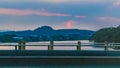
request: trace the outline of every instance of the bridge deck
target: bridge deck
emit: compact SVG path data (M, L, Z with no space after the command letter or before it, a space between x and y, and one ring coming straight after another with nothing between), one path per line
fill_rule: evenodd
M120 63L120 52L118 51L78 51L74 50L76 51L73 50L67 51L63 51L55 50L57 51L53 50L55 51L39 50L27 50L23 51L7 50L1 50L0 53L0 65L119 65Z
M88 50L90 51L86 50L88 51L84 50L80 51L74 50L56 50L52 51L46 50L22 50L24 51L16 50L0 50L0 56L118 56L119 58L120 54L120 51L92 51Z

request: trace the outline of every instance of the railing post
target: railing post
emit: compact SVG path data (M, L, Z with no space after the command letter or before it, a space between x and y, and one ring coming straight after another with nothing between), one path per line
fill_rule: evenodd
M81 43L82 42L78 41L77 50L81 50Z
M21 40L18 44L18 50L21 50Z
M17 50L17 45L15 45L15 50Z
M54 42L52 41L50 42L51 50L53 50L53 46Z
M105 46L104 50L107 51L108 51L108 42L106 40L104 44Z
M20 41L18 44L18 50L25 50L26 49L25 46L25 41Z
M24 41L23 40L22 49L23 50L27 49L26 48L25 46L26 42Z
M53 46L54 42L52 41L50 41L50 45L48 46L48 50L53 50L54 49Z

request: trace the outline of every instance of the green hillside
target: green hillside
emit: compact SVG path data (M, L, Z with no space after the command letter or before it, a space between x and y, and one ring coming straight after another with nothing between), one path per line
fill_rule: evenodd
M104 28L97 31L96 32L91 38L91 40L94 40L96 42L102 42L106 41L111 42L118 42L116 43L120 42L120 26L116 27L114 27Z

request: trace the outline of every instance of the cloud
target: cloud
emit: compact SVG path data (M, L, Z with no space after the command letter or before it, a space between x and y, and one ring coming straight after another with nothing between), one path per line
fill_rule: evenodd
M74 23L74 21L67 21L66 24L66 28L71 28Z
M107 16L109 17L98 17L97 20L98 23L102 23L100 24L106 27L115 27L119 25L120 25L120 18L115 17L111 17Z
M61 26L68 28L66 29L82 29L85 30L83 29L90 30L98 30L99 28L97 27L99 27L96 23L92 22L85 22L73 20L69 20L63 23L66 24ZM88 24L89 24L89 25L88 26Z
M86 18L88 16L75 16L75 18Z
M43 10L45 11L41 10L35 10L27 9L19 10L21 9L16 9L4 8L0 8L0 14L11 15L21 15L19 16L28 15L32 15L45 16L72 16L68 14L59 13L55 13L47 11Z
M106 22L120 22L120 18L112 17L99 17L96 19Z
M82 0L39 0L37 1L48 2L78 2Z
M43 2L56 3L61 3L65 2L63 3L68 2L91 2L89 3L93 2L96 3L105 2L109 0L0 0L0 2Z
M86 18L88 16L78 16L80 15L75 16L70 14L58 13L56 13L50 12L44 9L38 10L24 9L16 9L4 8L0 8L0 14L9 15L23 16L28 15L32 15L45 16L57 16L55 17L59 16L64 17L68 16L72 16L76 18Z
M57 2L55 3L60 2L78 2L82 0L70 0L72 1L68 0L0 0L0 2L55 2L53 3Z
M45 2L58 3L59 3L63 2L61 3L66 2L85 2L94 3L92 2L96 3L105 2L108 0L36 0L34 1Z
M113 6L120 6L120 0L114 0L113 2Z
M120 7L120 0L111 0L111 6L108 8L115 8L118 7L116 8Z

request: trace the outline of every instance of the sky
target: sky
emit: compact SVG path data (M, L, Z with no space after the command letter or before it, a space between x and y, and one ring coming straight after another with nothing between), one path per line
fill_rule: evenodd
M94 31L98 30L102 28L109 27L116 27L120 25L120 0L0 0L0 30L33 30L38 27L45 26L50 26L54 28L55 29L79 29L94 30Z

